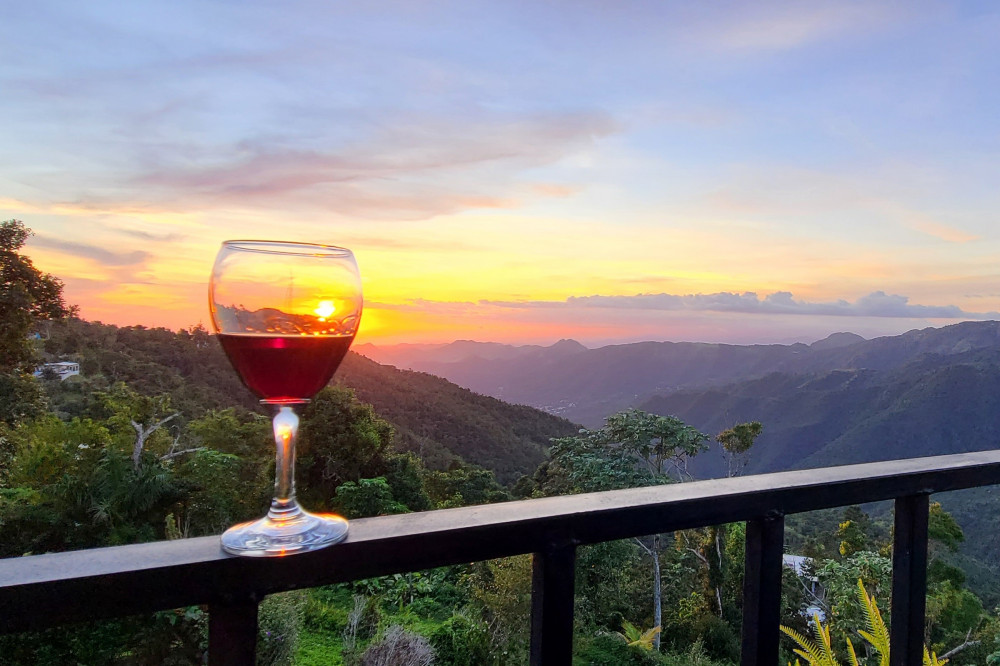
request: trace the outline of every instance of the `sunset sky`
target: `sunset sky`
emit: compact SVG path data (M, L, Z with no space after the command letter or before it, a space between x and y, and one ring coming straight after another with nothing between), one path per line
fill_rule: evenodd
M992 2L386 2L47 2L5 3L0 29L0 219L19 218L37 232L26 250L39 267L64 279L67 297L87 320L177 328L208 322L205 285L219 242L233 237L299 240L351 247L363 272L366 306L360 340L377 343L476 340L547 344L568 336L590 345L649 339L751 343L813 341L840 330L871 337L970 319L1000 318L1000 6Z

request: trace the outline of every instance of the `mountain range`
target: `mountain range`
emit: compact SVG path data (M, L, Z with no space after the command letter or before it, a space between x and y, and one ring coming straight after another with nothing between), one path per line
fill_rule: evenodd
M572 340L562 340L550 346L515 346L461 341L444 345L423 345L383 347L362 344L355 350L379 362L434 374L472 390L511 402L529 405L594 428L607 416L623 408L640 405L655 396L669 395L685 390L704 390L744 380L755 380L774 373L805 375L841 370L889 371L927 354L948 356L976 350L995 348L1000 344L1000 325L996 322L966 322L952 326L914 330L902 335L867 340L852 333L836 333L812 344L735 345L685 342L640 342L589 349Z

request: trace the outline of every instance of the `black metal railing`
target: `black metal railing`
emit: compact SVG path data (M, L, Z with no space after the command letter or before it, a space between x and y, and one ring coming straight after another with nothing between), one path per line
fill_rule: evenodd
M216 536L0 560L0 633L34 630L69 623L202 604L209 605L210 664L253 664L257 625L257 603L269 593L529 553L534 553L530 655L532 666L564 666L572 660L575 549L580 545L738 521L747 521L741 663L745 666L777 664L784 518L785 514L884 500L895 500L891 640L892 665L921 665L926 585L928 498L931 493L1000 484L1000 452L993 451L769 474L353 520L348 540L331 548L286 558L244 558L225 555Z

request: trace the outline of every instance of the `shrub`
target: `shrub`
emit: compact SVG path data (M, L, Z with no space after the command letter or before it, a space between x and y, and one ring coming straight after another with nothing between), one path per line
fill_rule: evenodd
M408 632L398 625L394 625L388 629L381 640L370 645L361 656L358 666L431 666L435 663L434 658L434 651L426 638L413 633Z
M604 634L594 637L577 656L575 663L580 666L657 666L662 663L657 653L645 650L639 647L630 647L621 636L613 634Z
M436 629L430 637L430 642L436 654L438 666L485 666L492 663L490 637L488 629L483 623L476 621L464 614L456 613Z
M700 620L697 624L698 633L703 644L705 653L712 659L737 663L740 658L740 637L734 629L722 619L714 615L709 615Z
M258 619L257 666L291 666L298 645L299 633L302 626L306 601L306 593L299 591L269 595L259 605Z

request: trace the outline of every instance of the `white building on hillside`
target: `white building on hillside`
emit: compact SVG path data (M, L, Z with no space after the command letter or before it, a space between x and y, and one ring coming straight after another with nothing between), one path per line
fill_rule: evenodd
M799 610L801 614L811 620L818 615L820 623L826 620L826 614L821 604L825 599L825 592L817 577L811 574L811 558L799 555L783 554L783 565L794 571L807 594L815 603L810 603L806 608Z
M67 361L61 361L59 362L47 363L42 366L38 367L34 373L34 376L39 377L47 370L54 372L58 376L60 380L64 380L72 376L80 374L80 368L79 363Z

